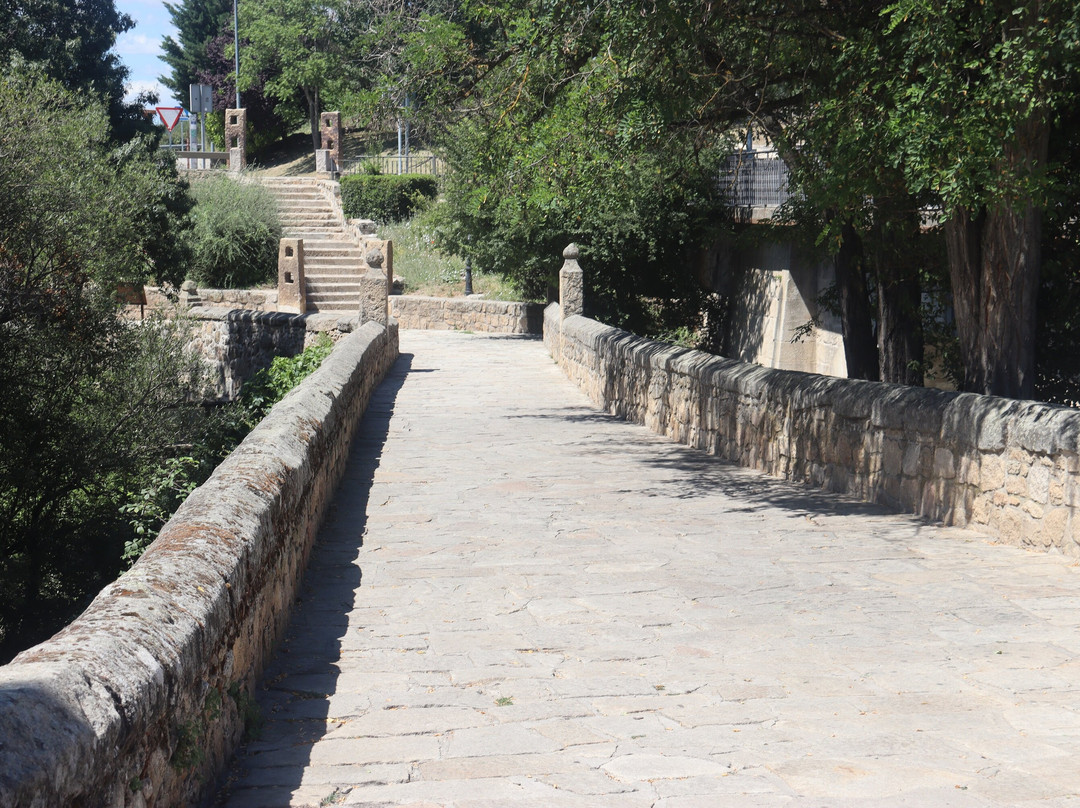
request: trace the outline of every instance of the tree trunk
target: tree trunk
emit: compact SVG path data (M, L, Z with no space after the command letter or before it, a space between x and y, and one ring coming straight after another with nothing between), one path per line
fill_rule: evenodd
M840 249L834 259L836 280L839 296L843 338L848 377L875 381L880 378L871 311L864 266L862 243L853 226L848 224L843 227Z
M1029 200L971 211L963 207L956 210L945 224L946 244L961 357L964 366L963 389L967 391L1026 399L1034 395L1034 345L1040 264L1041 212ZM1032 174L1046 163L1048 126L1033 120L1020 129L1015 142L1008 146L1003 169L1018 177Z
M318 151L321 147L320 114L320 105L319 92L317 88L303 88L303 92L308 111L309 123L313 146L313 151Z
M899 279L879 278L877 302L878 318L878 346L882 381L913 386L923 386L923 343L919 307L921 287L917 276Z
M876 224L874 230L875 273L877 280L877 339L881 381L916 386L923 386L923 344L921 314L921 286L918 266L913 264L918 253L914 246L920 235L918 221L913 215L900 214L888 221Z

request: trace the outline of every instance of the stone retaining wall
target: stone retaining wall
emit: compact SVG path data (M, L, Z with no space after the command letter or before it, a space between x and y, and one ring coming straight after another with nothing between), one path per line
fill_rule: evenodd
M517 334L540 334L542 329L543 308L538 304L489 300L478 298L441 298L407 295L392 295L390 299L391 314L403 329L458 330L486 333Z
M80 618L46 642L22 653L0 671L0 806L100 806L133 808L199 804L241 738L244 713L250 710L252 687L284 627L319 524L344 469L353 436L371 394L397 356L397 330L369 324L343 339L317 372L275 406L269 415L185 502L133 569L102 591Z
M852 380L768 369L648 340L577 315L564 317L558 303L545 311L544 340L553 357L599 407L678 441L773 475L845 493L949 524L969 526L1013 544L1060 551L1080 557L1080 458L1080 411L1032 402Z

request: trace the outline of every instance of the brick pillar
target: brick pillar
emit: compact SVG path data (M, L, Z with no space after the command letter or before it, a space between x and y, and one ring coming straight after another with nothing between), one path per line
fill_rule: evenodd
M388 322L388 286L384 266L384 257L378 247L372 246L365 255L365 261L369 267L361 279L361 286L359 320L361 325L373 321L385 326Z
M572 243L563 251L564 263L559 273L560 281L560 298L561 316L564 320L568 316L582 315L584 311L583 276L581 268L578 262L579 250L576 244Z
M304 268L304 239L284 238L279 242L278 273L278 311L302 314L306 313L306 294Z
M342 143L343 133L341 125L341 114L337 111L323 112L320 117L320 124L321 144L322 150L329 151L329 157L331 161L329 171L338 171L342 158Z
M225 113L225 131L226 147L229 153L229 167L231 171L239 171L246 166L246 109L227 109Z

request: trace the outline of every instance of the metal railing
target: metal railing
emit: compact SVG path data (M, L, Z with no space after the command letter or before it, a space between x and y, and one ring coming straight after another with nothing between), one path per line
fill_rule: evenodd
M361 173L366 165L375 166L380 174L424 174L439 177L444 176L447 171L446 161L434 155L417 156L413 155L371 155L357 158L351 158L338 161L338 168L341 174Z
M791 197L788 189L789 173L788 167L775 150L741 151L729 156L719 175L719 183L726 202L734 208L752 209L773 208L780 206Z

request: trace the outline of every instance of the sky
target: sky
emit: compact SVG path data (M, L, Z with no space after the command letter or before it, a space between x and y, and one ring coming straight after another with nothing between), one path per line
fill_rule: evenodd
M133 29L119 36L114 49L130 72L127 96L129 100L143 90L154 90L159 94L159 106L186 106L188 100L173 98L172 93L157 80L159 76L170 71L168 65L160 59L162 38L167 35L177 36L175 28L171 25L170 16L162 0L115 0L116 10L130 15L137 23Z

